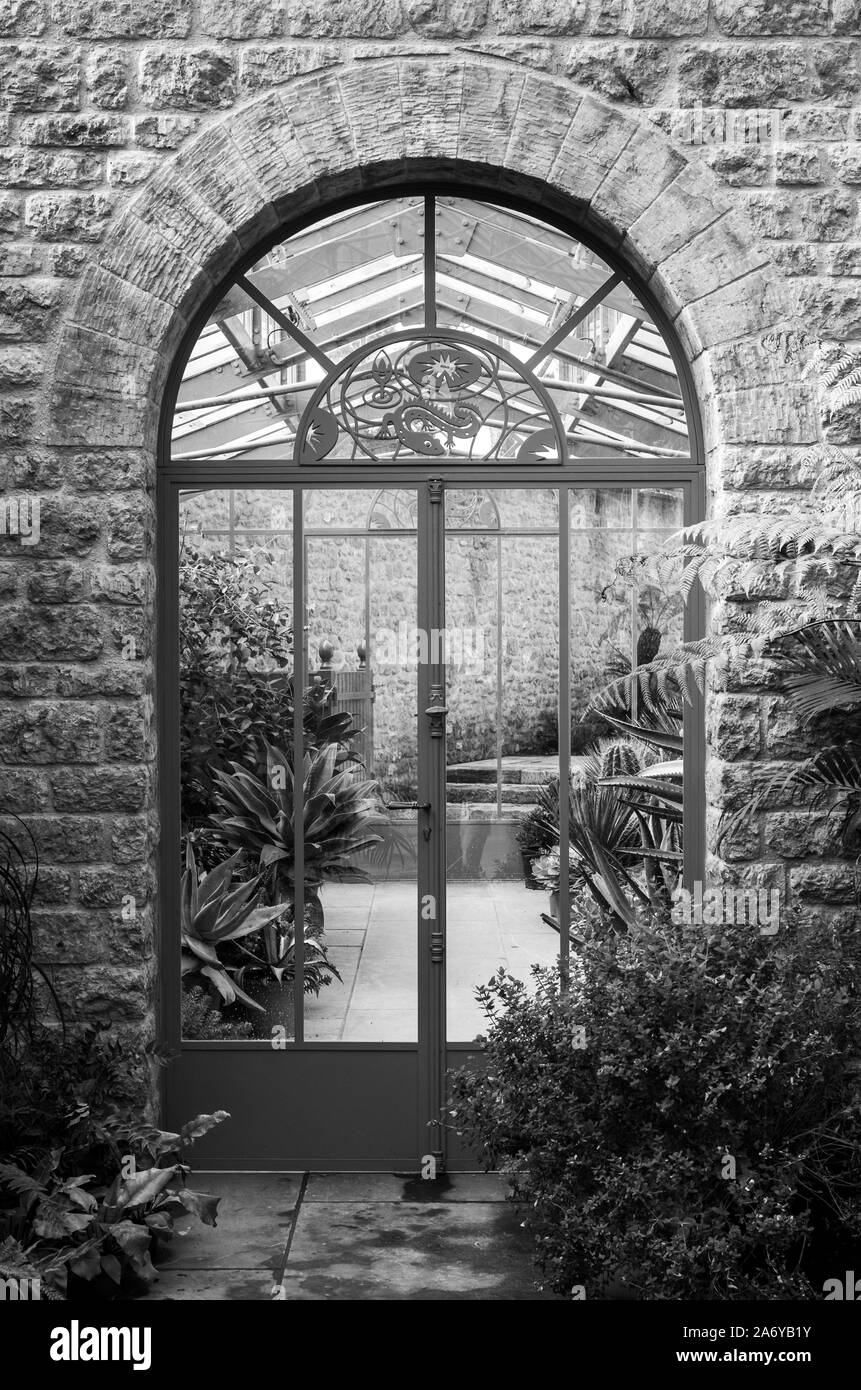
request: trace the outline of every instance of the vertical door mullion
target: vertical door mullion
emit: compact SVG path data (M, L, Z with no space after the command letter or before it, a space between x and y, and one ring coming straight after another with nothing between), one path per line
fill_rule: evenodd
M428 660L418 664L418 801L430 805L430 811L418 811L419 1051L420 1079L420 1123L441 1122L444 1088L446 1032L444 947L445 939L446 755L444 721L431 721L427 711L434 702L442 704L445 690L445 673L442 641L434 638L444 630L444 506L442 484L432 479L418 491L418 625L425 635ZM427 1148L441 1168L444 1161L444 1132L438 1127L428 1133Z
M304 695L306 680L304 490L297 488L292 491L293 507L293 640L294 654L293 687L294 710L293 717L293 804L294 838L294 991L295 1044L304 1043L304 902Z
M181 1010L182 988L181 965L181 924L179 918L179 887L182 869L181 831L182 827L181 724L178 710L180 694L180 653L179 570L180 548L179 508L181 487L160 474L158 480L159 503L162 522L158 530L160 600L157 618L159 628L156 661L156 687L158 692L160 728L159 740L162 819L159 852L160 885L171 885L171 891L164 891L159 936L161 971L160 999L161 1015L161 1037L171 1049L178 1049L182 1042ZM163 1073L163 1097L168 1079Z
M571 772L571 720L569 630L569 585L570 571L569 548L569 515L570 509L569 488L560 486L558 499L559 613L559 710L558 727L559 759L559 825L560 847L559 902L560 956L560 986L567 991L569 980L570 926L570 867L569 792Z
M690 892L695 883L705 879L706 832L704 794L705 764L704 697L696 690L691 700L683 702L683 882ZM683 619L683 637L686 642L700 638L705 634L706 602L702 587L696 581L685 604ZM705 476L697 473L684 487L684 526L691 525L705 517Z
M432 195L424 198L424 305L425 327L429 330L435 329L437 325L436 284L436 200Z

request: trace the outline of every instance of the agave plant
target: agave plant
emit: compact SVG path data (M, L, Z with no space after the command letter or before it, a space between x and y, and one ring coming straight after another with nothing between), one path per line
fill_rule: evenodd
M267 780L233 762L230 773L215 773L217 815L212 818L214 834L258 867L259 872L267 876L270 898L282 903L296 900L294 801L294 773L291 758L278 747L265 743ZM303 803L304 879L307 899L315 897L320 884L328 880L369 881L367 873L351 861L378 843L381 837L370 828L379 811L372 795L374 783L358 780L350 769L338 768L338 747L331 745L305 755L303 770Z
M244 858L240 852L235 853L216 868L199 878L192 844L188 842L186 848L186 865L181 882L182 975L200 974L211 982L227 1005L241 999L243 1004L256 1009L261 1007L243 991L219 957L218 948L228 941L236 941L271 926L285 912L284 903L266 907L259 905L261 876L232 886L233 876Z

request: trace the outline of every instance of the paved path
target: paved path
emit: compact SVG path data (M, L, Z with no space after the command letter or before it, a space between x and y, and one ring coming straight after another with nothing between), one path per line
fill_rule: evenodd
M379 884L326 884L323 895L326 917L326 938L331 957L342 977L305 1002L305 1034L307 1040L353 1042L414 1042L417 1035L417 891L414 883L393 881ZM540 919L550 909L547 894L527 891L521 881L490 880L482 882L451 882L447 889L447 1028L449 1041L467 1042L486 1029L486 1021L475 999L475 987L488 981L500 966L528 982L531 964L554 965L559 951L559 936Z
M506 1201L502 1182L495 1174L455 1174L428 1182L410 1174L354 1173L324 1174L233 1173L195 1175L194 1187L223 1197L215 1230L195 1224L187 1236L177 1240L146 1300L338 1301L353 1300L542 1300L554 1297L537 1287L531 1242L513 1205Z

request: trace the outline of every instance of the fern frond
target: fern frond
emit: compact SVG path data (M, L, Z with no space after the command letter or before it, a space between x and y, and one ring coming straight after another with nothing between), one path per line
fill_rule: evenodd
M790 693L802 719L807 721L836 709L851 708L861 704L861 620L827 619L791 632L785 664L784 688Z
M823 749L799 768L796 775L799 785L844 793L861 793L861 744L844 744Z
M834 412L850 407L861 401L861 367L854 367L836 387L833 393L831 405Z
M45 1195L46 1189L42 1183L15 1165L8 1163L0 1163L0 1187L8 1188L19 1196L31 1199Z

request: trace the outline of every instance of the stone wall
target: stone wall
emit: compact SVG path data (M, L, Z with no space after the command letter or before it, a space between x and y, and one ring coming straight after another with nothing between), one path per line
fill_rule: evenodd
M168 370L190 321L237 259L283 219L350 189L377 187L410 170L466 174L491 188L524 187L546 206L572 209L646 279L673 322L692 365L702 408L711 508L772 511L792 502L806 483L804 451L820 430L810 386L799 381L798 333L861 338L861 250L857 193L861 178L861 4L834 0L401 0L0 0L0 487L41 502L39 544L0 538L0 807L27 817L43 854L35 922L40 950L72 1015L109 1017L146 1032L153 1016L156 815L154 479L157 424ZM709 823L746 788L750 761L798 758L805 746L757 669L724 672L710 701ZM831 854L823 824L776 805L727 871L793 890L813 910L850 903L849 871ZM675 112L697 106L781 110L783 144L692 144Z

